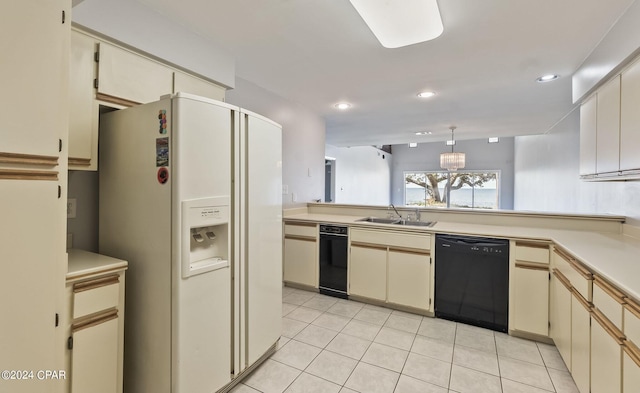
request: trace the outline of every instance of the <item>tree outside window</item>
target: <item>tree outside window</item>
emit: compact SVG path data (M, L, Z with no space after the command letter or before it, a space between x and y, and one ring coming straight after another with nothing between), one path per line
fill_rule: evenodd
M441 172L405 172L405 205L414 206L468 208L499 209L499 171Z

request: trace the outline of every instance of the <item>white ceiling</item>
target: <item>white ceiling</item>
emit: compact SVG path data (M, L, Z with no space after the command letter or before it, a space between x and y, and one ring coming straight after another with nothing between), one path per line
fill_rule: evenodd
M510 136L545 133L574 108L571 99L571 75L634 0L440 0L439 5L445 32L435 40L397 49L383 48L347 0L137 0L167 17L221 46L236 58L236 75L292 101L297 102L324 117L327 128L326 143L338 146L372 145L440 141L450 138L449 125L457 125L456 139L472 139L493 136ZM561 74L560 80L541 84L534 80L547 72ZM349 111L337 111L333 105L339 101L348 101L354 105ZM417 99L416 94L423 90L435 90L438 96L428 99ZM434 135L414 136L417 131L432 131Z

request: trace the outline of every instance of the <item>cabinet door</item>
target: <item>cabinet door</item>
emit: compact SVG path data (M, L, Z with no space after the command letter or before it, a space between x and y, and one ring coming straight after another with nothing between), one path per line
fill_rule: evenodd
M385 301L386 297L387 271L387 249L381 247L352 245L349 266L349 294L356 295L378 300Z
M117 383L118 379L118 318L101 321L97 321L95 325L84 328L73 333L73 342L71 372L71 393L114 393L118 391Z
M95 39L76 31L72 31L71 40L70 72L69 141L69 155L70 169L97 170L97 159L98 137L97 120L98 112L95 97L94 79L96 75L96 64L94 60L94 55L97 45Z
M517 262L513 275L513 308L514 316L512 329L536 334L544 336L548 336L549 314L549 272L547 267L518 267Z
M596 174L596 111L597 107L596 96L594 95L582 104L580 108L580 176L591 175Z
M172 93L173 77L173 71L159 63L120 48L104 43L99 43L99 50L100 54L98 75L99 79L98 88L98 98L105 101L118 103L120 99L133 104L157 101L163 95Z
M225 95L225 89L222 87L215 84L181 72L174 72L173 93L183 92L209 98L220 101L224 101Z
M621 393L621 388L622 370L621 357L622 351L621 342L617 342L605 329L598 318L593 318L591 328L591 393Z
M638 153L640 146L640 112L639 108L640 96L640 61L636 61L632 66L622 73L621 78L621 101L620 124L620 170L625 170L640 169L640 156Z
M571 372L576 385L581 393L589 393L590 389L590 314L585 306L586 301L578 299L579 294L574 293L572 297L571 314Z
M0 96L0 116L2 123L0 130L0 153L16 153L49 156L59 156L59 138L66 142L68 123L68 109L69 37L71 18L71 0L31 0L5 3L0 18L3 33L0 38L0 52L2 56L0 83L3 92ZM65 11L65 23L61 22Z
M550 331L550 335L559 351L568 369L571 370L572 361L571 360L571 317L572 295L569 289L562 283L561 278L558 278L558 273L554 272L551 281L551 290Z
M429 254L391 249L389 249L388 258L388 302L420 309L424 310L428 310L430 306L430 258Z
M318 286L316 275L317 267L317 249L315 239L289 238L285 236L284 245L284 281L315 287Z
M615 172L619 170L620 142L620 78L618 75L601 88L597 93L596 140L596 167L597 173Z
M629 393L636 392L640 384L640 349L634 344L627 341L623 348L624 352L623 357L623 370L622 393Z

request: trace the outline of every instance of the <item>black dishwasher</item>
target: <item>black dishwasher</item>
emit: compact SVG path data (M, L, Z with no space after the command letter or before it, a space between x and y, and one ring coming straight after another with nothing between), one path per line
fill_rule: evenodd
M321 224L319 227L320 243L319 250L319 292L326 295L348 299L347 290L347 271L348 249L348 228L341 226Z
M509 251L509 240L502 239L436 234L435 265L435 315L438 317L507 333L508 323Z

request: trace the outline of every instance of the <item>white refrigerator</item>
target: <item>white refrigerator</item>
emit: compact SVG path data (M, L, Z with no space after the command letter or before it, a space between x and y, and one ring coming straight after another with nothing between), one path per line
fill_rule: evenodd
M228 385L273 351L280 336L282 276L281 127L267 118L224 103L179 92L156 101L103 115L101 119L99 153L99 252L129 261L126 292L124 383L125 392L213 393Z

